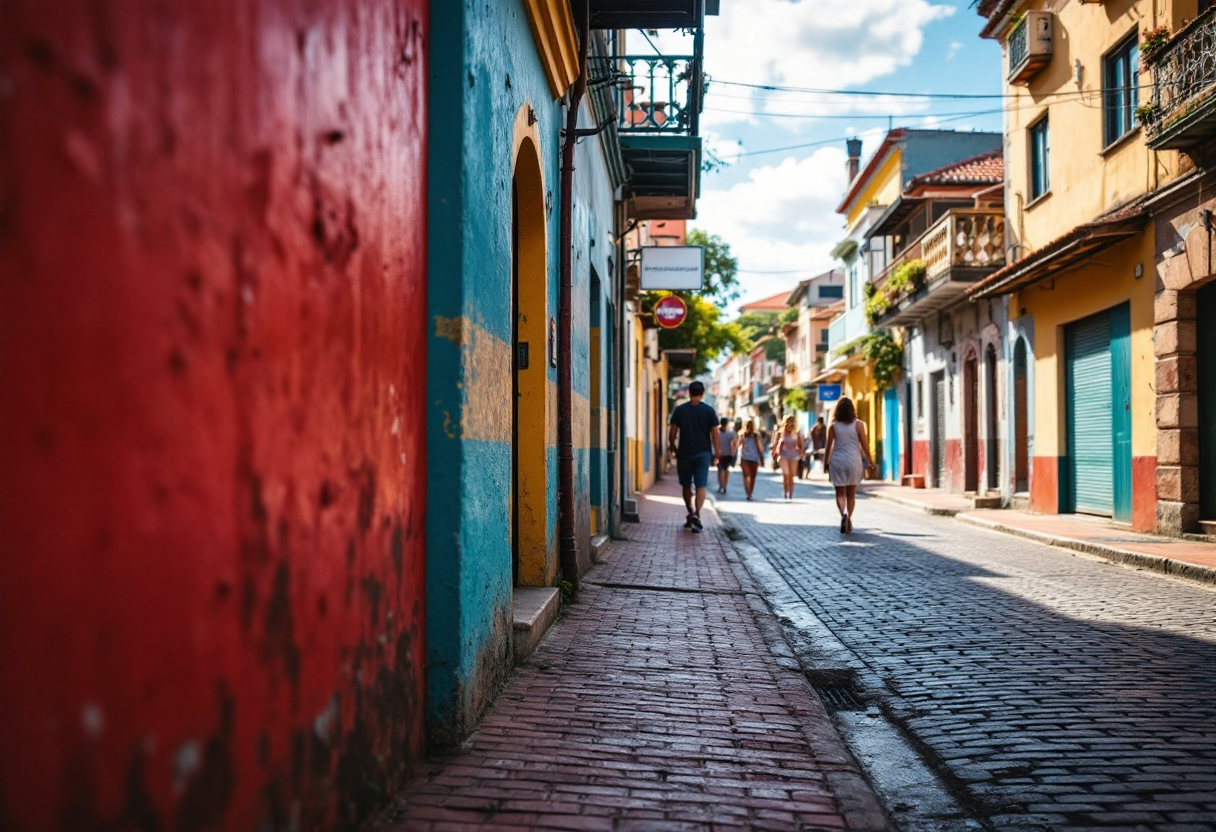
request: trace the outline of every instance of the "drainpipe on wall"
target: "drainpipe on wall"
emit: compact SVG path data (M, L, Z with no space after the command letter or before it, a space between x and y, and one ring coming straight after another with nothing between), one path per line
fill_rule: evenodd
M579 584L575 528L572 377L572 311L573 263L572 214L574 159L578 133L579 106L587 86L587 59L589 40L589 0L583 0L579 9L579 75L571 90L564 134L560 183L560 269L558 347L559 358L558 389L558 460L559 564L562 577L578 592Z

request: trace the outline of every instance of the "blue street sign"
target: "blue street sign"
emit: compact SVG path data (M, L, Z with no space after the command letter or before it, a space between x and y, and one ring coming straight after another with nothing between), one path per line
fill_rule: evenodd
M819 402L834 402L839 400L842 396L842 385L838 384L819 384L817 388L817 397Z

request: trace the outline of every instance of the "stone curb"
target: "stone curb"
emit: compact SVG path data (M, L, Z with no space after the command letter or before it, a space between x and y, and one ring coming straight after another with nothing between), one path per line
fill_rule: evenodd
M865 496L890 502L919 510L927 514L938 516L953 517L966 510L939 507L919 501L894 495L885 494L879 491L866 491L862 492Z
M1216 568L1193 564L1161 556L1142 553L1090 542L1057 536L1007 525L996 521L961 513L954 516L956 520L974 526L1021 537L1054 547L1067 549L1099 557L1123 565L1216 586Z

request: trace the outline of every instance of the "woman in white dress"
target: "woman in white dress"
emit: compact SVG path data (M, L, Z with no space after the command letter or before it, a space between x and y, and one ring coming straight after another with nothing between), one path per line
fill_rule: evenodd
M828 431L824 465L835 490L837 506L841 513L840 533L852 532L852 517L854 512L856 488L868 471L874 468L869 451L867 430L864 422L857 418L853 402L848 397L840 399L833 414L833 422Z

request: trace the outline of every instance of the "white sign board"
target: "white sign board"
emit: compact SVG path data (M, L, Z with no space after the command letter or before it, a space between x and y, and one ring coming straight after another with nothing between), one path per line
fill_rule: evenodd
M640 289L645 290L676 290L699 291L703 290L704 254L703 246L649 246L641 248L640 273Z

